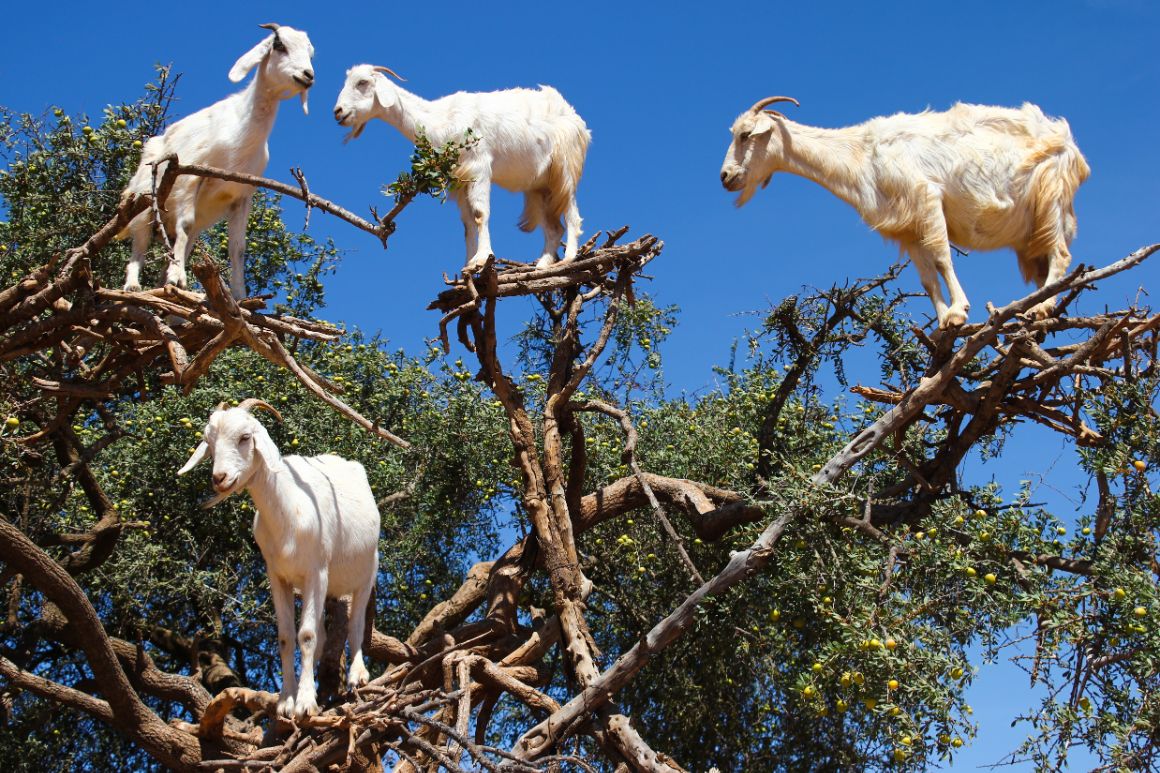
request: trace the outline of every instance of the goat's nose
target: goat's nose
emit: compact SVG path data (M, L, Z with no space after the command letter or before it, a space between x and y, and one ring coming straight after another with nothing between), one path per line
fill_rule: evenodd
M227 477L227 474L223 472L216 472L212 474L212 479L215 486L221 486L225 481Z
M336 106L333 112L336 119L340 119L343 111L341 107Z
M720 174L720 178L722 182L726 181L729 175L727 171L723 170L722 170Z
M315 77L314 71L310 68L303 70L303 77L308 80L313 81Z

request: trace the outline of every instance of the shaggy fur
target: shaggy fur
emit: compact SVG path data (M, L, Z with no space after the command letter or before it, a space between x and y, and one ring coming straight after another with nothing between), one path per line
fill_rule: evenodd
M911 255L943 328L964 323L970 306L953 270L950 244L977 250L1014 248L1024 278L1043 286L1062 277L1070 262L1069 245L1077 232L1073 201L1077 188L1091 173L1064 120L1049 118L1037 107L1026 103L1019 109L959 104L946 111L879 117L849 128L825 129L799 124L774 111L760 109L760 103L737 118L720 177L727 190L740 192L738 206L744 205L775 172L789 171L817 182L854 207L867 224ZM1053 298L1032 310L1040 318L1055 308ZM950 307L943 298L939 276L950 291Z

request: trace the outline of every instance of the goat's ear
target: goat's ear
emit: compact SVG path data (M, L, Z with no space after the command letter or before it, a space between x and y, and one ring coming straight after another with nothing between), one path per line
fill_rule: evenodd
M229 72L228 77L234 83L242 81L246 76L270 51L275 37L271 34L238 59Z
M253 433L254 444L255 449L262 457L268 469L272 472L278 472L285 469L280 452L270 437L264 426L259 425L259 429Z
M375 92L376 98L382 108L389 108L397 102L395 89L386 76L380 73L375 73Z
M205 457L208 450L208 444L203 440L195 449L192 455L182 468L178 471L177 475L182 476L192 469Z

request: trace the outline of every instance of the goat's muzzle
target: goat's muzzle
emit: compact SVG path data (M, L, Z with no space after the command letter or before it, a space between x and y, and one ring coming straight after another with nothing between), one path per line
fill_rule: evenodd
M723 186L727 191L734 192L740 190L743 186L743 176L739 170L733 169L722 169L720 177Z
M220 493L225 493L231 489L235 481L233 480L229 480L228 474L223 472L214 472L212 478L214 489Z

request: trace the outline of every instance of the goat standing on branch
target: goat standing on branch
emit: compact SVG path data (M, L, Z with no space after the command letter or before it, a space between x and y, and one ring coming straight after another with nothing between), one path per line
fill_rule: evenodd
M537 264L540 268L554 263L561 238L565 237L564 261L572 260L577 254L582 223L575 198L591 136L583 120L555 89L544 85L537 90L519 88L487 93L459 92L430 102L392 83L385 75L399 77L388 68L363 64L349 69L333 113L341 126L353 127L347 139L359 136L368 121L377 117L392 125L413 142L421 131L437 147L451 141L462 141L469 129L475 141L462 150L456 175L464 184L454 192L465 228L468 270L480 270L492 253L488 224L491 182L511 191L524 193L525 203L519 226L529 232L540 226L544 232L544 250Z
M171 125L164 133L146 141L139 167L122 197L152 195L154 183L168 157L176 156L180 163L207 165L235 172L261 175L269 160L267 140L273 127L280 101L298 94L307 113L307 94L315 79L312 65L313 47L306 33L274 23L259 25L272 33L235 62L229 73L230 81L240 82L253 67L259 69L248 87ZM135 217L117 238L132 237L132 254L126 269L125 291L140 291L140 271L153 234L156 211L161 213L166 234L173 234L172 252L165 275L165 284L186 286L185 265L197 235L223 217L227 218L231 293L238 298L246 296L243 260L247 225L254 189L250 185L188 175L178 178L166 200Z
M826 129L799 124L766 106L781 101L798 102L790 97L768 97L741 114L732 125L733 138L721 170L721 181L728 191L739 191L738 206L745 204L776 172L785 171L810 178L853 206L874 230L900 244L913 260L942 328L964 324L971 306L953 270L951 242L968 249L990 250L1008 247L1015 249L1024 279L1042 287L1062 278L1070 262L1069 245L1076 233L1074 193L1090 172L1065 120L1048 118L1039 108L1028 103L1017 109L958 103L948 111L878 117L850 128ZM1054 309L1053 297L1030 310L1040 320ZM950 292L950 307L945 302L939 282L940 275Z
M322 621L326 598L351 597L348 636L351 655L347 684L351 690L366 683L369 677L362 652L367 606L377 575L380 515L363 466L331 454L314 457L282 456L261 423L249 413L254 406L268 411L282 421L278 411L260 399L248 398L235 409L219 405L204 428L204 439L177 475L186 474L209 453L213 459L213 485L218 494L204 506L211 507L239 490L248 490L257 509L252 531L265 561L276 612L283 681L277 708L281 714L300 716L318 713L313 665L324 644L325 631ZM294 679L294 595L297 588L303 597L302 622L297 635L301 656L301 680Z

